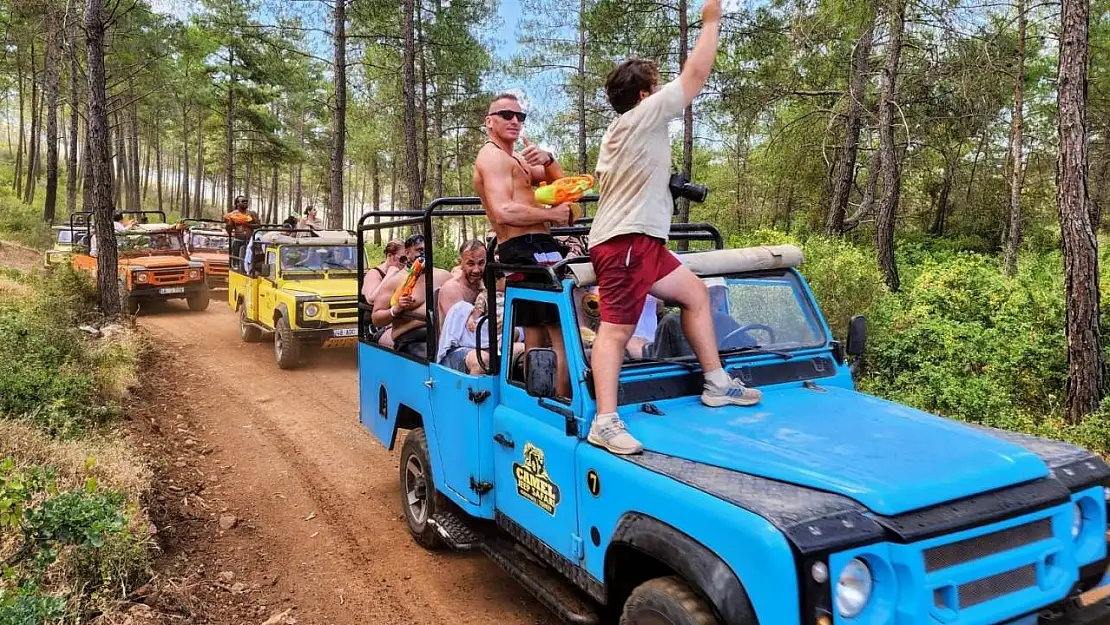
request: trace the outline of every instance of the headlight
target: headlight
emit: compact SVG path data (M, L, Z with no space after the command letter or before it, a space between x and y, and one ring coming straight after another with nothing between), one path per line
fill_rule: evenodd
M196 269L192 269L188 271L188 276L190 280L195 280L199 279L200 275L200 271Z
M1084 521L1082 507L1078 502L1073 505L1073 513L1071 529L1071 535L1074 540L1078 539L1082 533Z
M149 274L145 272L136 272L134 275L134 281L141 284L149 282Z
M843 569L838 579L835 594L835 601L839 614L845 618L853 618L859 615L866 606L871 597L873 586L871 571L863 561L857 558L850 561Z
M320 310L319 305L310 303L305 306L304 310L306 317L315 317L319 314Z

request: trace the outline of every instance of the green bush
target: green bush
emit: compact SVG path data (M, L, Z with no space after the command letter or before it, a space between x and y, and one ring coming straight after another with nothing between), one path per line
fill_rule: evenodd
M43 213L41 202L31 205L24 204L13 195L10 186L0 184L0 239L5 239L38 249L45 249L51 246L54 238L51 229L43 220Z

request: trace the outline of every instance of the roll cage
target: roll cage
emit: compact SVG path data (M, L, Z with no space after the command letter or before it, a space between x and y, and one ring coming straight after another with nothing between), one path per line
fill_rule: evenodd
M472 217L487 217L479 197L438 197L422 210L385 211L378 210L365 212L358 221L356 232L359 250L365 250L364 233L383 229L410 226L420 226L428 243L425 249L425 266L434 267L433 219ZM525 279L513 283L513 287L549 291L561 291L570 265L590 262L588 256L573 256L550 266L504 264L495 262L497 239L486 240L487 262L483 280L488 299L487 311L496 311L496 281L500 274L521 274ZM710 241L716 249L724 249L724 240L718 229L707 223L672 223L669 239L679 241ZM358 335L361 342L369 342L373 304L364 300L362 292L366 266L365 253L360 253L357 260L358 300ZM500 362L498 350L498 331L496 315L488 315L484 329L480 320L477 332L486 331L489 350L488 374L495 375L500 374ZM584 237L589 234L592 216L577 220L576 225L551 228L551 236L577 238L588 249ZM434 281L427 278L424 282L426 313L429 327L436 327L434 304ZM438 333L430 330L427 334L427 354L437 354ZM591 203L598 201L598 195L583 196L579 203Z

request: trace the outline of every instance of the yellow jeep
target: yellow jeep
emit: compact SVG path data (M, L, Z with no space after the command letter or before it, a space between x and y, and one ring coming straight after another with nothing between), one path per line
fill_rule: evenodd
M75 243L82 243L86 232L84 226L62 225L52 227L54 232L55 240L53 247L44 253L44 267L48 269L55 265L70 263Z
M287 369L299 366L306 351L318 348L353 347L357 340L357 242L354 236L345 231L318 231L262 228L255 232L250 245L244 247L243 258L232 258L228 281L228 303L238 313L241 339L246 342L260 342L264 333L273 333L275 357L279 368Z

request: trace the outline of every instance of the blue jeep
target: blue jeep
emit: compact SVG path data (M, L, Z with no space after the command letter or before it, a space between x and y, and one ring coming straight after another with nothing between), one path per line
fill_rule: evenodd
M1099 457L1074 446L944 419L855 391L852 366L863 352L864 320L854 318L846 346L835 341L798 267L802 252L791 246L725 250L711 225L674 225L672 238L714 242L716 250L691 252L681 258L710 285L720 349L729 373L764 391L763 403L753 408L706 408L699 400L701 377L673 310L663 302L655 331L627 361L621 376L621 415L646 449L641 455L618 457L584 442L594 410L589 354L589 288L595 279L587 258L572 258L547 269L497 265L491 248L486 281L494 311L495 275L520 274L505 292L504 328L493 317L478 324L491 347L483 375L469 375L377 346L367 303L361 302L359 319L360 421L391 450L403 429L400 475L403 515L416 542L429 549L482 550L566 622L697 625L968 624L1110 623L1106 509L1110 469ZM555 397L554 354L542 348L514 356L513 312L524 302L545 304L558 311L568 352L572 397ZM418 225L431 236L435 219L482 215L477 198L445 198L420 211L367 213L360 221L359 236L378 228ZM587 231L581 226L555 230L556 235L578 236ZM428 332L427 353L436 354L436 332ZM433 305L437 294L428 280L425 296ZM437 248L427 245L428 265Z

